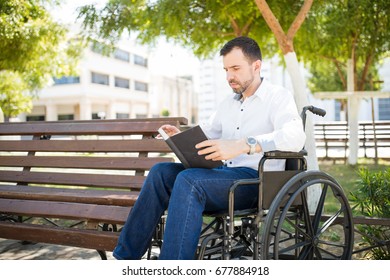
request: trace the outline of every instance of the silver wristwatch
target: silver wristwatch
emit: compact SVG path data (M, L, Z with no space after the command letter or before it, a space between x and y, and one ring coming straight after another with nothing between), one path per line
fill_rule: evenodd
M256 146L257 142L256 138L255 138L251 136L250 136L246 138L246 143L250 146L250 150L248 154L251 155L253 155L254 154L256 150Z

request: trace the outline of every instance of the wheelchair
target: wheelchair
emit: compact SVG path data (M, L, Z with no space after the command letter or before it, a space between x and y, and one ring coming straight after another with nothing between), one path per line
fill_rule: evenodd
M208 221L202 230L198 248L196 258L213 260L220 259L241 259L290 260L351 259L353 249L354 231L351 208L341 186L329 175L323 172L314 170L307 170L306 152L303 148L299 153L276 151L264 153L264 157L259 161L259 178L251 180L238 180L230 186L228 212L222 213L204 213L204 218ZM234 210L234 194L236 189L258 183L258 204L256 209ZM286 166L284 171L264 171L264 165L267 160L286 159ZM300 114L305 128L307 111L322 116L326 114L324 110L311 106L305 106ZM310 195L316 192L320 195ZM312 197L317 198L308 200Z

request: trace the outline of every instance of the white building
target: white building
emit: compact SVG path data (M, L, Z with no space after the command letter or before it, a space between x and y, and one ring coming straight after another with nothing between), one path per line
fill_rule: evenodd
M119 45L111 56L103 56L99 48L92 48L85 50L85 54L80 64L79 76L56 79L53 85L42 90L39 94L39 99L33 102L33 112L18 117L21 121L42 120L50 121L59 120L83 120L103 118L111 119L126 118L157 117L165 109L169 111L171 116L184 116L190 119L194 118L193 105L193 87L191 79L160 77L153 77L148 66L148 53L144 47L128 41Z
M153 76L151 85L150 96L151 97L150 110L153 116L161 116L163 111L165 111L172 117L186 117L190 123L197 123L197 114L195 110L196 103L192 77L175 77L175 78L164 76Z

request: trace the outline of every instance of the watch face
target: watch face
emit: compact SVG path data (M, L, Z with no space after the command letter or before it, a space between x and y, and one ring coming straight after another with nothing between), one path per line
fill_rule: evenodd
M247 142L249 143L247 144L253 145L257 143L257 140L253 137L248 137Z

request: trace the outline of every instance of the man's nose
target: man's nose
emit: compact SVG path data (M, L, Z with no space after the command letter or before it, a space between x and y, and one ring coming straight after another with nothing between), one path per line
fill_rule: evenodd
M232 73L228 71L226 71L226 80L229 82L234 79L234 77L233 73Z

